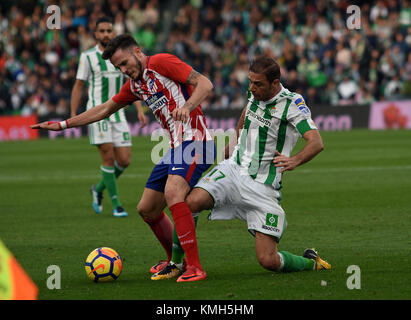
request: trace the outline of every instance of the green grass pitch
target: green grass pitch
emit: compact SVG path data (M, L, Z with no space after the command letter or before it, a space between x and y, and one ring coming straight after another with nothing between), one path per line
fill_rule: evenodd
M195 300L220 299L224 300L331 299L411 299L411 191L411 131L382 131L354 130L347 132L322 132L325 150L310 162L283 176L283 205L287 215L288 227L278 248L300 255L306 247L314 247L334 266L331 271L290 273L286 274L269 272L260 267L255 257L254 240L243 221L207 221L207 211L201 214L197 229L200 258L209 278L205 281L180 284L174 280L150 281L149 267L164 257L163 250L148 227L137 214L135 209L153 165L149 154L155 143L148 138L133 137L132 163L119 181L120 198L130 217L121 219L111 217L111 207L105 194L103 214L97 216L91 209L90 186L100 178L98 152L89 145L87 138L66 140L62 139L0 143L0 237L34 281L39 289L39 299L50 300L80 299ZM123 257L124 267L120 278L116 282L96 284L87 279L84 269L85 258L93 249L102 246L112 247ZM47 289L47 267L55 264L61 269L61 289ZM351 264L360 267L360 289L347 289L347 279L352 275L346 272ZM303 145L300 140L296 151ZM320 284L326 280L326 287Z

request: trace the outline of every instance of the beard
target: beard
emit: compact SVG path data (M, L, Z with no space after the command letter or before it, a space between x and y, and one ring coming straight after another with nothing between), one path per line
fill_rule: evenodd
M99 41L102 47L105 48L106 48L106 47L111 40L112 39L107 38L103 38L103 39Z
M135 81L139 80L142 76L143 72L143 68L142 64L138 58L133 54L133 57L137 66L138 72L138 76L132 79Z

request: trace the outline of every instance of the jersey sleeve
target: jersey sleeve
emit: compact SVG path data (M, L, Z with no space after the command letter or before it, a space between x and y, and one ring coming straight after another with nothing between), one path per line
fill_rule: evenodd
M141 99L131 91L131 87L130 80L129 78L127 81L116 95L112 97L112 100L117 103L123 105L127 105L132 103L137 100Z
M306 105L304 100L302 96L298 95L296 98L292 99L287 115L287 119L297 130L302 137L306 131L311 130L317 130L318 129L311 117L311 112Z
M87 81L90 75L90 68L88 60L86 54L82 53L81 53L79 61L78 70L77 69L76 79L80 80Z
M189 65L185 63L175 56L170 54L164 54L157 54L150 57L148 68L153 70L166 77L177 82L182 83L186 83L190 73L193 68Z

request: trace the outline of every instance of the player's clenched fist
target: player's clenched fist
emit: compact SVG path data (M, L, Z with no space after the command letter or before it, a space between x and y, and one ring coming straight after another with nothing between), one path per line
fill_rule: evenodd
M173 110L172 115L174 121L181 121L186 122L189 117L190 110L186 107L184 106L181 108Z

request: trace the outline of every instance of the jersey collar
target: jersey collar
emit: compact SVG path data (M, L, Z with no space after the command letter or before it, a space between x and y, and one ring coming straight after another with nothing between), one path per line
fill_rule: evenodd
M95 50L101 54L103 53L103 52L98 45L97 43L95 47L97 49Z

